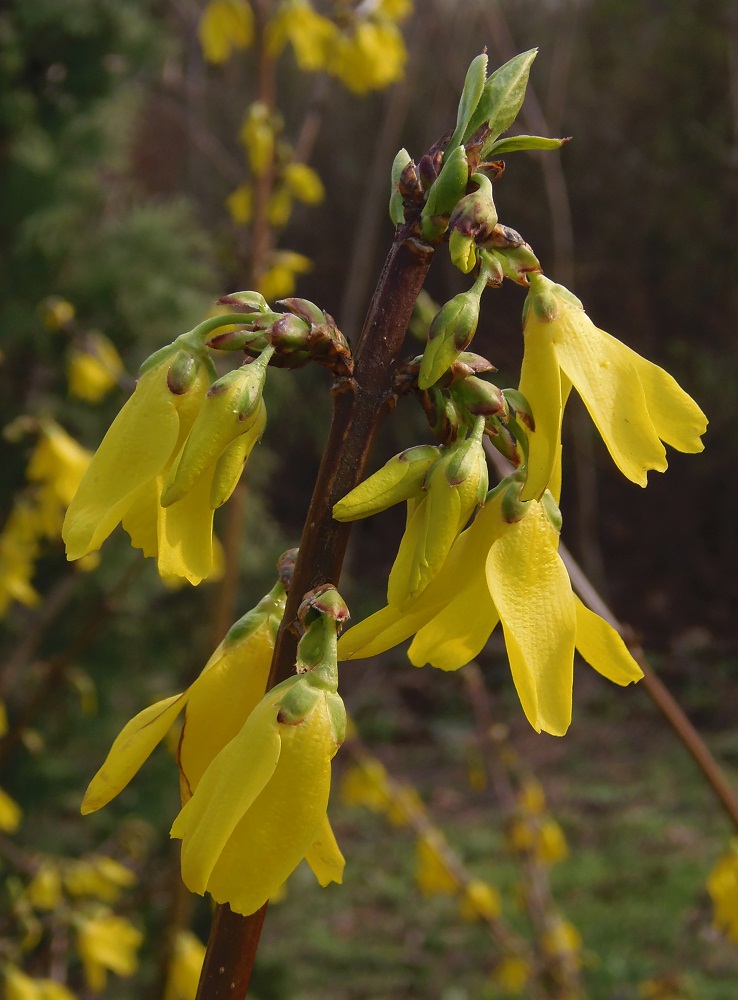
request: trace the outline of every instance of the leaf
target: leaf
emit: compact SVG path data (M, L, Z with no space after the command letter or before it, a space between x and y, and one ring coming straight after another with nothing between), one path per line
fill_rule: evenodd
M468 124L478 105L483 93L486 81L486 75L488 58L486 53L482 53L472 61L467 72L457 112L457 122L455 130L447 146L444 156L444 161L454 149L459 146L466 133Z
M514 57L498 69L488 78L476 109L468 125L464 135L464 142L486 122L491 132L487 143L492 142L513 123L523 103L531 65L537 54L537 49L531 49Z

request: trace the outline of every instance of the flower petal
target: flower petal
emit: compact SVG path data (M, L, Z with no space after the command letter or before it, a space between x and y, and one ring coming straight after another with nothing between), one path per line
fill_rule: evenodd
M631 655L619 633L607 622L588 608L575 596L576 619L577 623L576 648L585 661L596 670L611 681L622 686L639 681L643 676L643 672Z
M345 860L338 846L329 821L326 814L321 825L317 836L305 855L305 859L315 875L320 885L324 887L333 882L342 884Z
M108 803L126 786L167 732L186 703L188 692L169 697L146 708L127 723L115 740L104 763L93 778L85 794L81 808L83 814L94 812Z
M210 467L196 482L183 498L169 507L158 506L158 571L162 577L175 576L186 578L191 584L196 585L211 574L213 569L213 552L212 529L214 512L210 505L210 496L214 467ZM164 478L163 474L157 484L160 496Z
M558 359L561 367L581 396L615 463L627 478L645 488L648 470L664 471L667 466L665 451L652 422L644 392L634 361L638 356L614 337L596 328L583 311L569 305L557 323L554 340Z
M338 640L338 661L374 656L395 646L407 639L430 620L443 606L442 602L432 605L421 599L416 606L407 611L401 611L395 607L386 606L346 631Z
M563 409L559 363L554 346L552 324L529 318L525 332L525 346L519 390L531 406L535 422L535 429L528 432L529 452L527 462L527 478L521 494L521 500L539 499L551 481L561 440L561 428Z
M536 730L562 736L570 725L576 617L570 580L558 552L558 537L548 520L541 504L531 500L530 508L521 521L508 525L487 556L487 580L492 598L499 612L503 627L514 681L527 717Z
M692 453L702 452L704 445L700 439L707 429L707 418L695 401L679 386L675 379L660 367L635 353L631 359L640 379L646 398L650 417L656 432L663 441L681 452Z

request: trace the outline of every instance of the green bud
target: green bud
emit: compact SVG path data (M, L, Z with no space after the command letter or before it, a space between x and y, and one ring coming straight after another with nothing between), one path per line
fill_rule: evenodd
M228 445L216 461L210 492L210 508L217 509L230 499L243 472L244 467L254 447L262 437L266 426L266 409L262 399L258 407L255 419L249 423L248 429Z
M429 445L421 445L406 450L390 459L383 467L352 490L333 507L333 517L340 521L353 521L382 511L397 503L422 495L424 481L429 470L438 459L441 453L439 448Z
M237 307L244 307L259 312L266 312L270 310L267 302L263 295L256 291L240 291L223 296L218 301L219 304Z
M271 327L268 336L269 341L279 353L289 353L296 350L307 350L311 328L310 324L292 313L283 314Z
M476 263L476 245L473 237L462 233L461 231L454 229L451 233L449 240L449 252L452 263L464 274L470 273L473 269Z
M317 614L327 616L337 623L342 624L349 619L350 615L346 603L332 584L324 584L307 593L299 606L297 614L300 622L305 626Z
M498 370L488 360L474 353L468 352L461 352L449 368L446 374L440 381L440 387L445 388L470 377L483 373Z
M502 156L514 151L525 150L551 150L560 148L571 140L571 137L559 138L549 138L526 135L518 135L494 142L487 150L486 156Z
M505 421L494 415L485 418L485 433L494 447L513 465L517 468L521 465L524 459L524 453L521 445L510 426Z
M466 75L461 97L458 106L456 127L447 147L447 157L461 143L482 96L485 87L488 58L485 52L472 60Z
M478 378L471 376L453 385L452 393L457 403L470 414L474 416L498 416L505 413L505 402L502 390L493 384Z
M489 251L489 255L497 260L505 277L516 283L527 287L530 282L530 276L541 272L541 265L529 245L524 244L510 249L497 249Z
M523 519L528 511L529 507L530 501L520 501L519 496L522 486L519 481L513 480L504 492L501 504L501 513L506 523L510 524L515 523Z
M483 242L496 226L498 217L494 202L492 184L489 178L484 173L476 172L471 175L471 181L478 185L478 189L459 200L449 219L449 228L459 230L463 235L472 237L478 242Z
M524 395L517 390L512 388L505 388L502 392L508 414L510 413L530 431L535 431L535 422L531 407Z
M250 610L233 624L222 641L221 647L224 652L240 643L264 624L268 620L275 636L284 612L286 597L285 589L279 581L266 596L260 600L256 607Z
M171 393L175 395L183 395L190 389L197 379L203 359L184 350L179 350L174 356L167 371L167 385Z
M326 314L317 305L310 301L299 297L290 297L278 301L277 304L282 305L291 313L300 318L310 325L315 324L322 324L326 322Z
M270 346L253 362L223 376L212 385L206 396L179 457L172 468L161 498L162 506L167 507L184 497L203 473L218 459L231 442L251 429L257 418L268 362L273 350Z
M478 324L481 294L485 286L488 272L482 269L473 286L466 292L456 295L443 306L432 322L418 377L418 387L424 390L435 384L472 340Z
M469 172L466 152L463 146L457 146L446 159L440 173L430 189L421 213L421 232L427 240L441 235L449 225L446 216L452 212L460 199L464 196L469 178Z
M412 161L410 156L406 149L402 148L396 155L392 165L391 174L391 189L389 205L389 212L391 220L395 225L400 225L404 223L404 209L403 196L399 188L399 184L403 171Z

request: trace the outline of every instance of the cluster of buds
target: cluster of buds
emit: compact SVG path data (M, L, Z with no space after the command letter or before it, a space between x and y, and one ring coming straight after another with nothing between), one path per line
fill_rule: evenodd
M259 356L268 346L274 350L269 362L275 367L298 368L312 360L328 368L339 378L352 375L353 365L350 348L347 341L329 314L310 301L295 297L280 300L277 304L285 308L285 312L276 312L270 309L264 297L255 291L233 293L220 299L219 303L233 309L245 311L237 328L224 332L219 332L208 341L209 346L218 350L243 351L250 357Z

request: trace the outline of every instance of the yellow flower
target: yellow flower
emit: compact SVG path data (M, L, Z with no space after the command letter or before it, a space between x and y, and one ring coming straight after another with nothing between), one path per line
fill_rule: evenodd
M122 889L130 887L136 883L136 876L130 869L110 857L103 856L95 858L84 859L70 865L64 874L64 885L71 896L92 896L105 902L114 902L119 898Z
M68 509L62 531L69 560L76 560L98 549L121 520L134 546L143 550L145 556L156 557L160 575L183 577L195 585L211 573L213 566L212 513L209 501L212 475L202 477L187 496L170 508L163 508L159 501L169 472L183 446L210 385L209 371L203 360L165 349L164 357L147 368L139 379L135 390L114 421L95 454ZM187 384L170 389L168 382L170 367L181 362L187 370Z
M313 263L304 255L291 251L277 251L271 255L271 264L259 281L259 290L266 300L272 301L293 295L296 288L296 276L310 271Z
M70 302L58 296L49 296L41 303L40 308L41 318L44 324L49 330L56 331L62 329L70 324L75 316L75 308Z
M718 859L708 878L707 886L713 905L713 922L716 928L726 934L729 939L738 944L738 848L734 847L731 851Z
M132 976L137 968L137 951L143 940L143 935L127 919L114 915L110 910L101 910L99 915L84 921L79 928L77 935L77 949L82 960L85 980L91 991L99 993L105 988L108 970L122 977Z
M278 585L252 610L235 623L209 659L199 676L185 692L165 699L145 709L128 722L114 742L105 761L89 785L81 805L84 814L96 811L112 800L129 782L172 726L182 710L186 708L184 725L179 740L178 753L183 799L189 798L212 760L240 730L248 716L263 696L269 672L276 633L284 608L284 587Z
M266 34L267 49L271 56L277 56L288 42L292 45L299 68L304 71L317 71L325 68L339 38L339 32L335 24L327 18L317 13L307 0L283 0L278 9L274 18L268 24Z
M491 885L481 880L474 880L465 887L460 904L460 914L463 919L471 922L481 919L493 919L499 916L502 908L499 893Z
M296 675L269 691L247 719L237 736L214 758L171 828L171 836L182 840L182 878L191 891L202 894L207 890L219 904L227 902L234 911L246 915L257 911L284 882L303 858L307 859L322 886L342 879L343 861L326 817L331 774L330 763L342 740L342 702L337 694L310 684L310 675Z
M350 36L341 36L335 50L335 54L328 65L329 72L339 78L348 89L360 95L376 89L382 89L402 78L407 57L407 53L402 35L398 28L390 21L363 20L357 23Z
M250 222L253 216L254 196L253 187L249 184L242 184L226 198L226 205L233 221L237 224L246 225Z
M92 458L92 453L80 445L57 424L52 421L44 421L41 426L41 432L36 446L31 456L26 474L29 481L47 486L58 506L65 508L69 505Z
M285 186L293 197L304 204L313 205L322 202L325 197L325 189L319 176L313 169L306 164L299 162L292 162L285 167L283 177Z
M560 446L562 413L572 385L580 394L618 468L632 481L645 487L649 470L664 471L668 466L662 441L680 451L694 454L704 449L700 439L708 423L699 407L664 370L643 358L610 335L596 328L584 311L579 301L569 291L537 273L530 278L530 290L526 304L524 335L525 348L519 389L531 404L536 428L529 433L528 476L521 499L539 499L552 480Z
M522 994L525 988L531 971L525 960L516 956L507 956L497 963L492 974L492 980L505 991L512 994Z
M74 995L66 986L59 982L49 979L32 979L16 966L8 964L4 968L5 985L4 996L5 1000L75 1000Z
M26 895L31 904L35 909L52 911L58 907L63 899L61 875L58 866L51 862L43 861L26 888Z
M376 812L384 811L387 807L390 794L387 783L387 772L383 765L376 759L369 759L360 761L344 772L341 785L341 797L343 802L348 805L362 805Z
M346 632L338 641L339 659L351 659L375 655L416 634L407 655L417 667L427 662L444 670L456 670L478 655L498 622L502 623L513 679L526 717L536 730L563 736L571 720L574 647L590 665L615 683L625 685L643 676L617 632L576 598L558 550L559 535L550 518L552 503L533 501L524 504L514 500L518 486L514 482L495 491L470 527L457 538L440 572L421 595L402 610L390 604Z
M176 935L172 957L169 968L164 996L164 1000L195 1000L199 980L205 953L205 946L195 935L188 931L179 930Z
M544 951L551 956L561 955L574 957L578 962L583 942L580 934L576 927L569 921L560 918L555 921L554 926L543 935L541 943Z
M0 830L7 833L14 833L18 828L22 819L22 811L20 807L4 790L0 788Z
M210 0L203 12L198 27L198 35L205 60L218 65L228 60L233 50L246 49L252 44L254 33L254 14L246 0Z
M440 833L433 831L420 836L416 842L416 858L415 881L421 892L426 895L454 895L460 887L458 879L449 868L444 855L447 849L447 844Z
M272 113L267 105L258 101L251 104L247 111L239 133L239 138L246 151L251 169L255 176L262 176L271 166L274 152L275 138L274 123Z
M81 349L73 347L67 359L68 392L72 396L93 403L99 402L117 383L124 370L122 361L115 347L109 339L99 332L94 331L87 334Z

